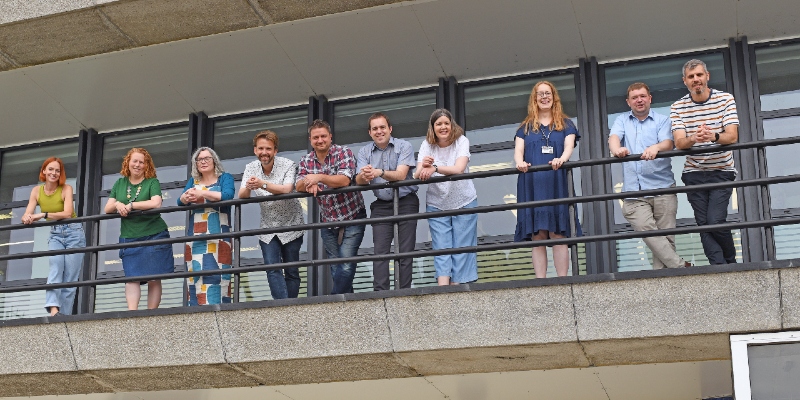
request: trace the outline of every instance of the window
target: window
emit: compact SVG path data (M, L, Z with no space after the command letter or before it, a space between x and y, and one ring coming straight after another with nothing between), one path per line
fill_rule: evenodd
M795 108L800 108L800 44L789 44L764 47L756 49L756 60L758 75L758 90L761 106L761 111L768 111Z
M800 369L796 368L800 361L800 332L790 331L786 332L764 333L741 335L730 335L734 389L734 395L736 399L745 400L766 399L789 400L797 398L797 383L800 378Z

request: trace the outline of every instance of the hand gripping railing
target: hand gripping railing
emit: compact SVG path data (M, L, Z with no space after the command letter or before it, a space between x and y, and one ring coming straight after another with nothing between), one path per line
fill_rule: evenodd
M712 231L726 229L765 228L800 223L800 217L772 220L738 222L704 226L696 226L650 231L620 233L575 237L572 225L573 237L536 241L490 244L458 248L417 251L401 253L396 240L393 254L371 255L303 261L267 265L237 266L231 270L190 271L146 276L110 278L51 284L0 287L0 293L7 293L71 287L92 287L98 285L173 278L181 278L214 275L225 273L237 274L267 270L308 266L312 267L349 262L357 262L398 259L472 252L529 248L541 246L566 245L574 246L579 243L584 243ZM204 235L203 240L225 239L274 233L380 223L394 223L397 238L397 223L406 220L415 220L447 216L504 211L522 208L564 204L570 205L572 211L574 204L623 199L631 196L631 192L586 195L578 197L484 206L473 208L401 215L397 215L399 187L478 178L485 178L518 174L516 169L508 168L496 170L431 178L425 181L411 180L347 187L325 191L320 194L329 194L391 188L394 192L394 216L346 221L324 222L274 228L269 228ZM635 192L638 197L737 187L759 186L764 190L768 185L800 181L800 175L785 176L651 190ZM0 261L65 254L95 252L133 247L190 242L198 238L191 236L120 244L109 244L73 249L40 251L31 253L0 255ZM656 158L664 158L728 150L752 149L800 143L800 137L791 137L685 150L661 151ZM241 206L246 204L306 197L312 197L306 192L214 202L212 207L233 206L237 215L241 215ZM104 214L54 221L49 221L28 225L12 225L0 227L0 231L7 231L68 223L94 222L121 217L117 214ZM623 158L608 158L566 162L562 168L570 169L640 160L640 155L634 154ZM210 203L141 211L130 215L144 215L186 211L198 208L208 208ZM544 171L552 169L548 164L529 167L528 172ZM398 287L399 274L395 273L395 287ZM570 218L571 226L575 219Z

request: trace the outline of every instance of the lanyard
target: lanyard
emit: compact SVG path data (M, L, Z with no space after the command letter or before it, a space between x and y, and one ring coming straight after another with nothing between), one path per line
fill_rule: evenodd
M545 126L544 125L540 125L539 131L545 139L546 141L546 146L550 147L549 141L552 131L548 126L547 129L547 134L545 134L544 128Z

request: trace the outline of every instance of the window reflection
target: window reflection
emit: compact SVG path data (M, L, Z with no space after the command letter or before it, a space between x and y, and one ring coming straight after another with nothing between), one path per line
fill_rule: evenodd
M78 157L78 141L69 142L28 148L3 152L2 165L0 172L0 203L5 203L13 201L24 201L28 200L33 187L40 184L38 180L40 169L44 160L50 157L60 157L65 165L66 176L74 182L77 173Z
M577 109L575 87L573 73L566 74L470 86L465 87L464 91L465 101L466 129L471 145L505 142L513 142L514 135L520 124L526 118L528 101L534 84L541 80L547 80L553 83L558 90L565 113L571 117L577 117Z
M761 111L767 111L800 107L800 44L760 47L755 50L758 79L758 90L760 95Z
M159 181L163 183L178 181L186 181L187 177L186 170L188 130L187 126L157 129L144 132L118 134L104 137L102 168L102 190L111 189L114 183L120 176L121 164L124 157L131 148L138 147L146 149L153 159Z
M800 164L785 161L794 159L800 150L800 143L791 145L775 146L766 147L766 155L767 169L769 177L791 175L800 173ZM771 208L776 210L800 207L800 182L792 182L769 186L770 194ZM800 116L763 120L764 139L770 139L800 136L800 131L797 126L800 122Z

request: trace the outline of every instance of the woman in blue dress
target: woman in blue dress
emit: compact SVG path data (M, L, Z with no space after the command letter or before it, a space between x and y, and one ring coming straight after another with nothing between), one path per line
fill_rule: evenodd
M517 169L523 173L518 175L517 192L518 202L524 202L568 197L568 182L566 170L559 168L570 158L580 136L575 126L564 113L558 92L551 82L541 81L534 85L528 104L528 114L516 132L514 158ZM515 241L555 239L570 236L569 215L568 204L518 209ZM566 276L569 268L569 253L567 245L555 245L553 249L553 260L558 276ZM537 278L545 278L547 271L547 254L544 245L532 249L532 262ZM528 172L528 166L547 164L552 165L552 171ZM576 232L581 235L579 223L575 220Z

